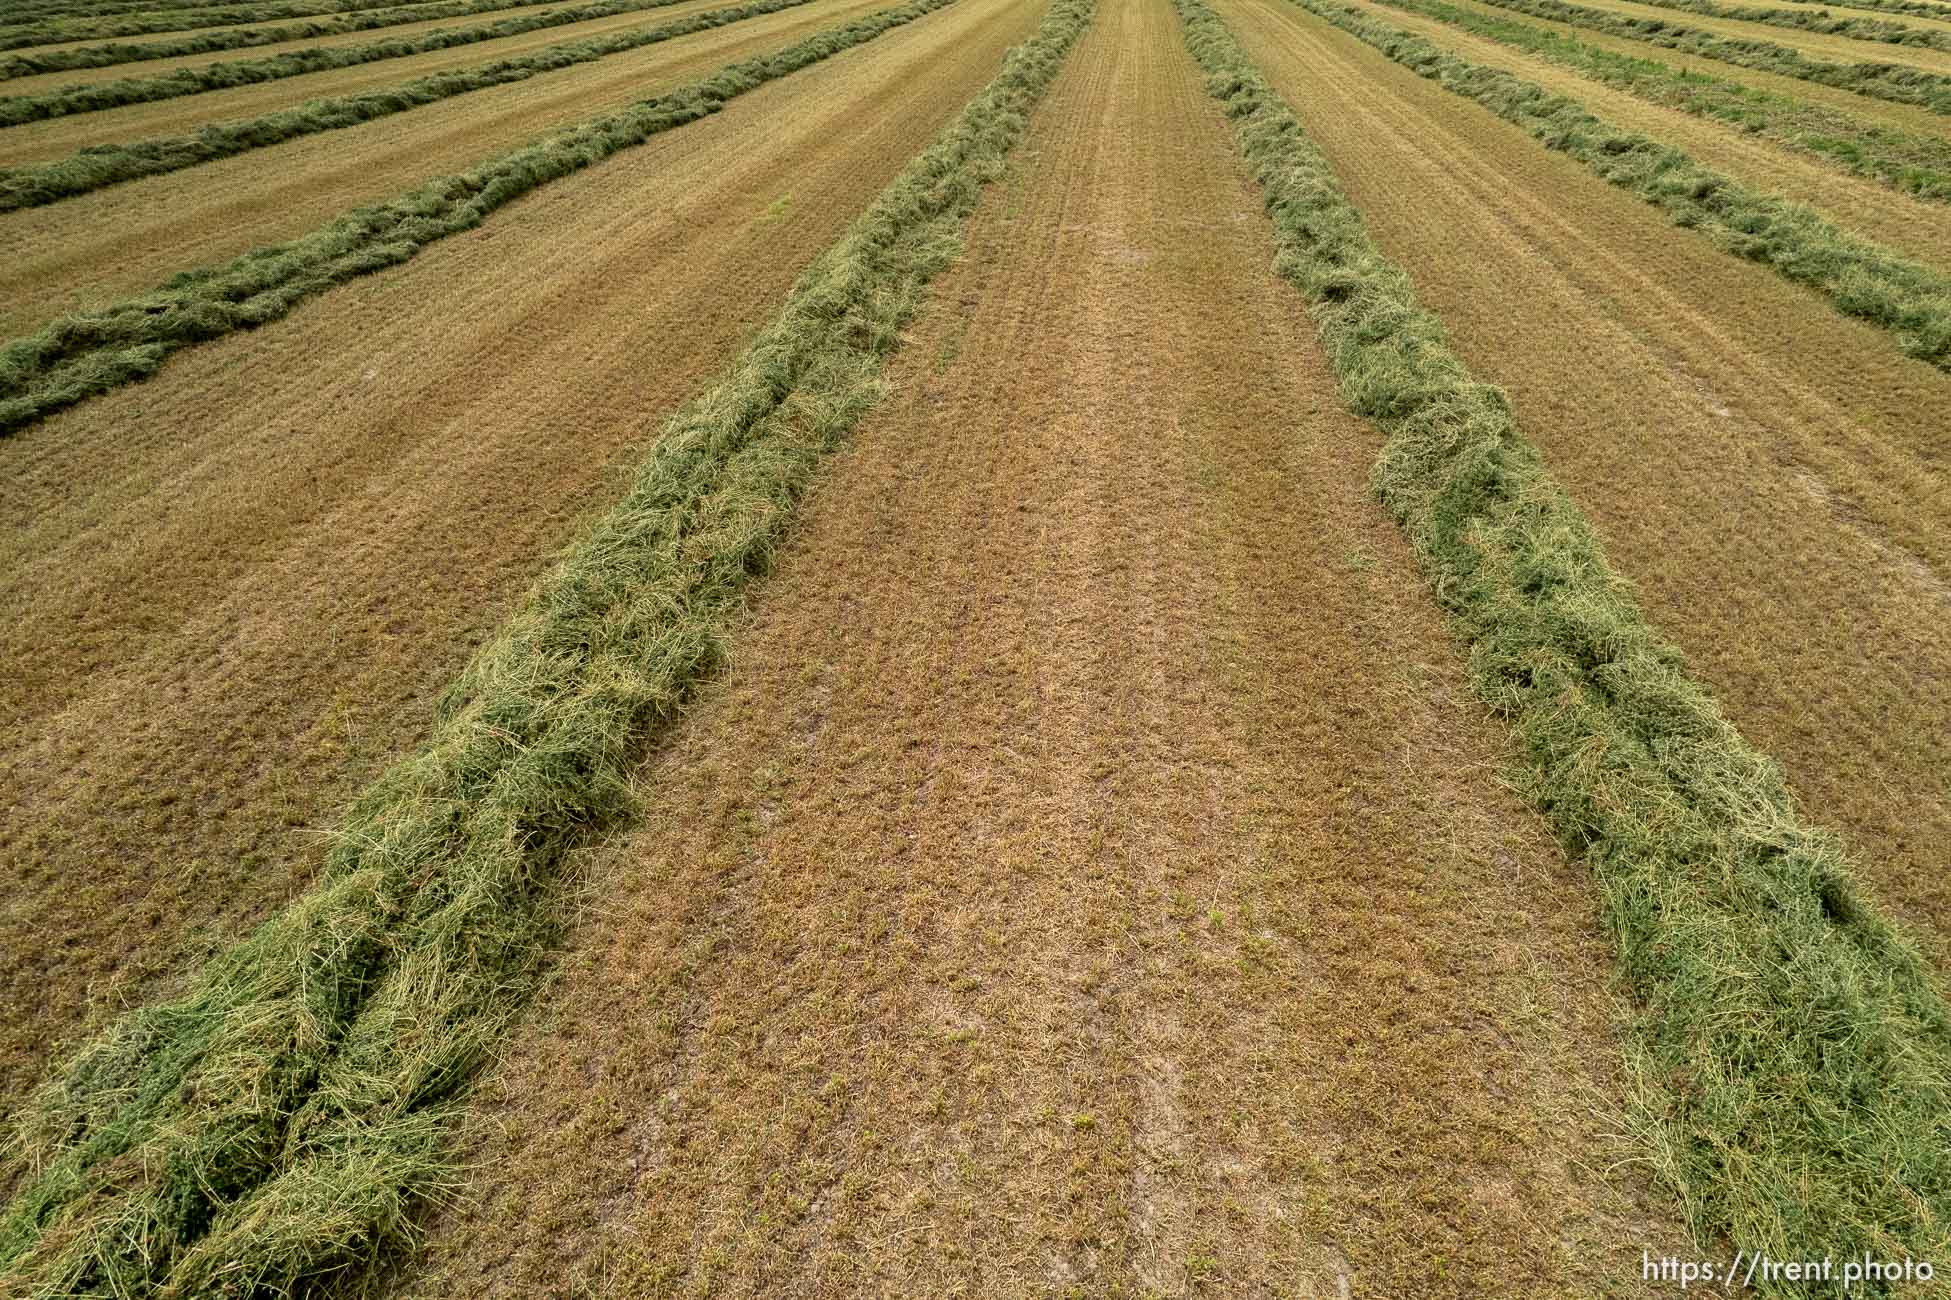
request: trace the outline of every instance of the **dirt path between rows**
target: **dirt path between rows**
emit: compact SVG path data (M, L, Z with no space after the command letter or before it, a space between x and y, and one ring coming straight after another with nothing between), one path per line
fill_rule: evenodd
M1951 410L1951 377L1897 356L1885 334L1838 316L1825 302L1670 225L1663 216L1510 126L1282 0L1222 0L1218 7L1330 159L1384 251L1402 264L1477 375L1510 391L1521 426L1599 529L1618 568L1639 584L1654 625L1679 645L1749 739L1782 760L1810 818L1844 832L1876 893L1908 919L1951 937L1951 882L1942 871L1942 848L1951 832L1951 490L1944 429Z
M1371 0L1349 0L1374 19L1415 34L1464 59L1502 70L1574 99L1610 125L1639 132L1691 154L1698 161L1755 190L1807 204L1844 229L1943 270L1951 271L1951 215L1942 204L1915 199L1876 182L1848 175L1809 156L1755 136L1720 121L1653 104L1487 38Z
M176 272L219 263L262 246L300 237L360 205L391 200L436 177L449 175L529 142L555 127L571 125L703 78L728 63L784 47L826 28L890 6L890 0L818 0L801 6L509 85L478 91L339 131L320 133L174 173L117 185L54 204L0 215L0 339L31 332L62 312L107 304L155 288Z
M522 1294L583 1278L597 1293L648 1296L1503 1296L1637 1293L1640 1250L1676 1233L1612 1168L1619 1052L1590 891L1494 777L1499 735L1466 698L1456 655L1398 533L1363 490L1377 434L1344 413L1296 298L1270 272L1271 236L1164 0L1108 0L891 374L895 394L827 471L797 536L734 644L734 666L640 776L647 824L588 859L591 901L557 982L468 1125L472 1208L441 1223L415 1294Z
M0 1108L38 1068L49 1042L74 1032L88 1010L139 997L305 885L336 813L380 766L415 743L438 691L587 513L608 503L636 452L774 310L799 272L998 67L1003 50L1034 27L1038 0L948 8L742 98L723 111L510 205L479 230L441 242L407 266L336 289L272 327L179 354L157 379L88 403L0 445L0 656L11 666L0 689L0 878L9 881L0 943Z

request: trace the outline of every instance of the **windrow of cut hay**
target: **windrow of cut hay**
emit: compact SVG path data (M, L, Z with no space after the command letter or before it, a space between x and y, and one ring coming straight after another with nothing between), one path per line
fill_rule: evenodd
M1838 15L1826 9L1799 9L1720 4L1715 0L1634 0L1639 3L1716 19L1750 22L1874 42L1951 51L1951 32L1909 26L1895 21L1856 15ZM1941 11L1935 17L1951 16Z
M810 0L757 0L753 3L699 13L651 28L554 45L531 54L421 78L357 95L311 100L299 106L245 120L209 125L189 134L86 149L54 162L0 169L0 212L43 205L126 181L168 173L314 133L347 128L473 91L529 79L535 76L805 4Z
M717 112L732 99L955 1L911 0L814 35L780 50L729 64L702 81L555 132L457 175L437 178L390 202L359 208L298 239L257 249L222 265L178 274L158 290L101 310L61 317L34 334L0 346L0 434L11 433L90 396L151 376L175 350L280 318L302 301L345 281L409 260L430 243L477 225L499 206L661 133Z
M0 1220L0 1290L31 1295L260 1295L336 1270L358 1269L411 1234L413 1206L447 1186L454 1167L445 1140L463 1085L530 993L550 937L568 849L628 814L632 765L655 728L672 720L693 682L722 659L721 638L752 580L762 573L819 462L881 393L880 368L937 273L960 251L960 229L1092 12L1091 0L1057 0L1032 39L1009 55L1000 73L800 279L783 309L719 383L665 426L624 500L591 528L444 696L434 732L421 753L391 769L348 813L316 889L212 965L185 999L125 1017L35 1097L20 1136L28 1177Z
M1700 231L1731 254L1766 265L1788 279L1823 293L1837 310L1893 332L1904 354L1951 371L1951 276L1839 229L1811 208L1747 188L1699 163L1685 152L1644 135L1611 126L1574 101L1502 70L1472 63L1335 0L1291 0L1384 53L1389 58L1523 128L1549 148L1578 159L1603 178L1661 208L1678 225Z
M1637 1139L1703 1240L1720 1235L1779 1259L1856 1255L1951 1259L1951 1014L1916 950L1863 902L1834 841L1801 823L1778 768L1743 740L1647 622L1576 506L1547 474L1500 390L1475 380L1448 346L1440 322L1417 305L1409 277L1376 249L1326 161L1203 0L1175 0L1211 92L1225 105L1277 232L1277 270L1305 295L1349 406L1385 432L1373 486L1406 531L1469 653L1474 689L1516 734L1515 781L1595 878L1637 1014L1628 1039Z
M44 94L0 97L0 127L180 97L423 54L581 22L668 7L684 0L597 0L593 3L512 17L476 26L437 29L423 34L347 46L306 48L260 59L229 61L176 69L163 75L70 85ZM9 75L39 70L20 67ZM31 61L17 57L11 63L25 64Z
M1951 139L1896 130L1835 109L1659 61L1616 53L1519 20L1489 15L1440 0L1376 0L1380 3L1430 18L1511 47L1647 101L1725 123L1823 161L1841 171L1871 179L1920 198L1951 202Z
M1634 40L1735 65L1842 89L1859 95L1922 107L1938 114L1951 114L1951 78L1902 65L1875 62L1841 63L1812 59L1789 47L1763 40L1728 38L1660 18L1623 15L1557 0L1482 0L1486 4L1623 39Z
M90 21L87 17L67 18L54 14L30 23L0 27L0 50L14 50L42 44L160 34L318 16L318 22L258 31L210 31L184 42L208 42L176 51L185 54L338 34L537 5L542 0L422 0L418 3L378 5L354 4L334 7L325 0L300 0L286 4L275 3L228 9L168 9ZM167 53L140 54L98 62L63 62L68 55L90 57L95 48L149 50L158 46L91 47L70 51L53 51L22 57L52 60L33 71L59 71L142 58L172 57ZM4 75L25 75L9 69Z

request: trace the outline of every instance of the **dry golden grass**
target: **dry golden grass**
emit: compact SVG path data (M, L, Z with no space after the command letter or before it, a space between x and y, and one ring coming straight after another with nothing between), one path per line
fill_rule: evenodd
M386 759L413 743L439 691L582 516L616 490L616 460L725 363L800 271L993 72L1004 46L1026 34L1037 14L1020 5L952 7L741 98L721 112L516 203L479 230L436 244L404 269L339 288L276 325L181 354L155 380L90 402L0 445L0 608L6 609L0 755L0 873L11 883L0 925L0 1109L18 1097L51 1046L113 1000L151 996L163 980L304 885L338 809Z
M1404 266L1474 372L1509 389L1521 425L1602 534L1616 566L1640 585L1652 624L1680 645L1745 735L1782 761L1811 820L1842 830L1879 901L1922 928L1941 961L1951 926L1951 885L1940 868L1951 819L1951 508L1942 462L1951 377L1893 354L1883 337L1761 269L1731 258L1509 126L1282 0L1225 0L1221 12L1334 165L1384 252Z
M0 95L42 94L63 86L130 77L161 75L176 69L228 61L269 57L302 49L343 47L399 37L405 39L439 29L476 27L511 17L549 12L564 0L554 0L550 3L516 7L472 17L437 19L361 31L163 59L144 60L105 67L39 74L0 81ZM92 38L33 46L13 53L31 54L104 44L135 45L166 41L189 32L113 39ZM241 31L294 25L304 19L279 19L198 31Z
M1928 264L1951 269L1951 221L1943 205L1914 198L1866 179L1858 178L1717 119L1700 117L1658 105L1583 77L1547 61L1442 22L1369 0L1348 0L1376 20L1420 36L1447 51L1484 66L1501 69L1577 101L1610 125L1640 132L1691 154L1695 159L1752 188L1806 204L1845 229Z
M1494 775L1498 733L1469 702L1459 663L1398 531L1364 491L1377 434L1346 414L1291 292L1269 274L1270 236L1163 0L1104 5L891 374L896 393L832 465L734 649L734 667L643 771L647 824L588 859L590 901L557 984L487 1090L469 1126L476 1205L438 1225L427 1273L402 1294L534 1294L552 1285L639 1296L1071 1295L1486 1295L1638 1294L1639 1247L1676 1241L1674 1223L1607 1165L1617 1047L1589 890Z
M567 125L699 79L728 63L786 45L824 28L888 6L886 0L817 0L809 4L512 84L464 95L345 130L321 133L190 169L100 190L52 205L0 215L0 338L31 332L64 310L115 302L153 287L178 271L221 262L266 244L301 236L358 205L391 199L425 181L526 143L555 126Z
M491 41L239 87L49 119L0 129L0 167L60 158L90 146L186 133L206 124L244 119L295 106L311 99L356 94L447 71L465 69L560 44L631 29L652 28L690 14L727 6L727 0L692 0L682 4L538 30ZM59 85L155 75L156 64L139 64L66 75ZM0 93L17 94L19 82L0 82ZM232 58L263 56L264 50L230 52ZM297 43L303 47L330 45L330 40Z

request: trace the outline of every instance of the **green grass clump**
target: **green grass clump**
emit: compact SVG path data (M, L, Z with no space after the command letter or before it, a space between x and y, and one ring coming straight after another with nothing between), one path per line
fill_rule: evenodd
M1515 123L1549 147L1578 159L1606 180L1662 208L1676 224L1701 231L1730 253L1766 265L1790 280L1823 293L1837 310L1894 332L1905 355L1951 371L1951 277L1838 229L1811 208L1746 188L1695 161L1690 155L1644 135L1608 125L1575 101L1501 70L1472 63L1334 0L1292 1L1371 45L1395 61Z
M1951 78L1896 64L1867 62L1849 64L1812 59L1789 47L1762 40L1727 38L1665 19L1618 14L1560 0L1482 0L1486 4L1624 39L1634 40L1735 65L1834 87L1865 96L1918 106L1939 114L1951 114Z
M1876 180L1921 198L1951 202L1951 140L1896 130L1820 105L1653 60L1615 53L1521 21L1488 15L1439 0L1377 0L1381 3L1431 18L1512 47L1648 101L1727 124L1816 157L1842 171Z
M433 735L420 753L390 770L349 812L316 889L212 965L187 998L124 1018L34 1097L19 1140L28 1175L0 1220L0 1291L26 1295L180 1296L282 1294L304 1280L360 1269L411 1236L415 1206L451 1185L454 1158L443 1143L466 1081L531 991L548 942L567 849L630 811L629 771L655 728L673 718L690 686L723 657L720 639L752 580L763 572L819 462L881 393L880 369L933 277L958 254L960 229L1092 12L1091 0L1057 0L1032 39L1009 55L999 75L800 278L782 311L715 387L668 422L625 499L593 526L444 696Z
M363 94L310 101L297 107L234 122L206 126L191 134L88 148L61 160L0 170L0 212L42 205L133 179L163 174L319 132L346 128L476 90L493 87L804 4L809 0L757 0L747 4L705 12L650 28L555 45L530 54L412 80Z
M1628 1041L1638 1139L1698 1234L1783 1258L1861 1255L1951 1259L1951 1014L1917 952L1863 902L1834 841L1801 823L1777 766L1745 743L1654 630L1609 565L1589 525L1520 434L1503 393L1474 379L1448 346L1440 323L1416 304L1409 278L1376 249L1326 161L1203 0L1175 0L1209 89L1230 115L1275 227L1278 271L1305 295L1348 405L1385 431L1373 486L1406 531L1469 653L1474 689L1516 732L1521 789L1594 876L1637 1013Z
M307 48L259 59L230 61L174 70L166 74L73 85L37 95L0 96L0 127L229 88L416 55L615 15L663 8L682 0L593 0L587 3L465 27L441 28L411 36L385 38L356 46ZM18 54L0 61L0 79L191 55L225 49L267 45L406 23L488 12L535 0L464 0L423 6L426 12L403 17L367 13L337 20L247 31L224 31L138 45L114 44Z
M155 292L97 311L61 317L35 334L0 346L0 434L10 433L90 396L148 377L177 349L277 320L301 302L347 280L408 260L430 243L475 226L505 203L659 134L716 112L731 99L951 3L947 0L913 0L813 35L778 51L729 64L704 80L544 137L457 175L433 179L396 200L355 210L296 240L255 250L221 266L180 273Z
M180 41L138 46L97 46L68 51L43 51L0 62L0 78L100 66L142 59L168 57L367 30L450 17L461 17L535 4L539 0L427 0L405 5L389 0L384 5L330 0L298 0L285 4L252 5L244 8L196 9L141 4L142 13L110 17L49 13L30 22L0 27L0 51L43 44L124 36L150 35L292 18L319 17L319 21L254 32L203 32ZM103 51L119 51L119 57L107 57Z

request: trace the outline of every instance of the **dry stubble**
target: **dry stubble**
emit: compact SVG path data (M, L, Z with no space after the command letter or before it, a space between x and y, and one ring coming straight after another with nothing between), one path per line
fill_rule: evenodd
M1640 1245L1678 1240L1673 1223L1604 1171L1618 1044L1588 887L1493 776L1498 733L1468 700L1457 658L1398 533L1363 488L1377 435L1346 415L1292 293L1270 275L1271 239L1164 0L1112 0L1079 47L893 372L896 394L828 469L797 536L735 643L734 666L641 774L647 824L588 858L590 903L558 982L480 1100L468 1130L477 1204L442 1223L416 1294L519 1294L580 1277L601 1294L789 1297L879 1295L1481 1295L1634 1294Z
M1283 0L1226 0L1217 6L1332 163L1384 252L1405 267L1475 373L1509 390L1522 427L1599 530L1617 567L1638 583L1653 625L1679 645L1747 737L1782 761L1810 819L1844 832L1874 892L1941 944L1951 932L1951 884L1941 872L1941 847L1951 830L1951 500L1943 432L1951 404L1951 377L1897 356L1881 332L1836 315L1824 301L1727 255L1522 133Z
M176 272L223 262L261 246L299 237L360 205L390 200L435 177L457 173L545 134L699 80L731 62L784 47L822 30L889 6L889 0L816 0L812 3L505 86L478 91L347 129L308 136L189 169L111 187L50 205L0 215L0 339L28 333L65 311L103 305L152 289Z
M10 883L0 926L0 1106L16 1099L54 1041L79 1033L91 1005L138 997L303 887L314 868L318 834L377 767L415 742L436 694L582 517L606 504L634 450L721 365L787 292L795 276L968 98L1039 16L1034 0L954 6L733 102L726 110L511 205L480 230L441 242L406 267L337 289L274 326L179 355L158 378L76 408L0 445L2 653L9 664L0 729L0 876Z

